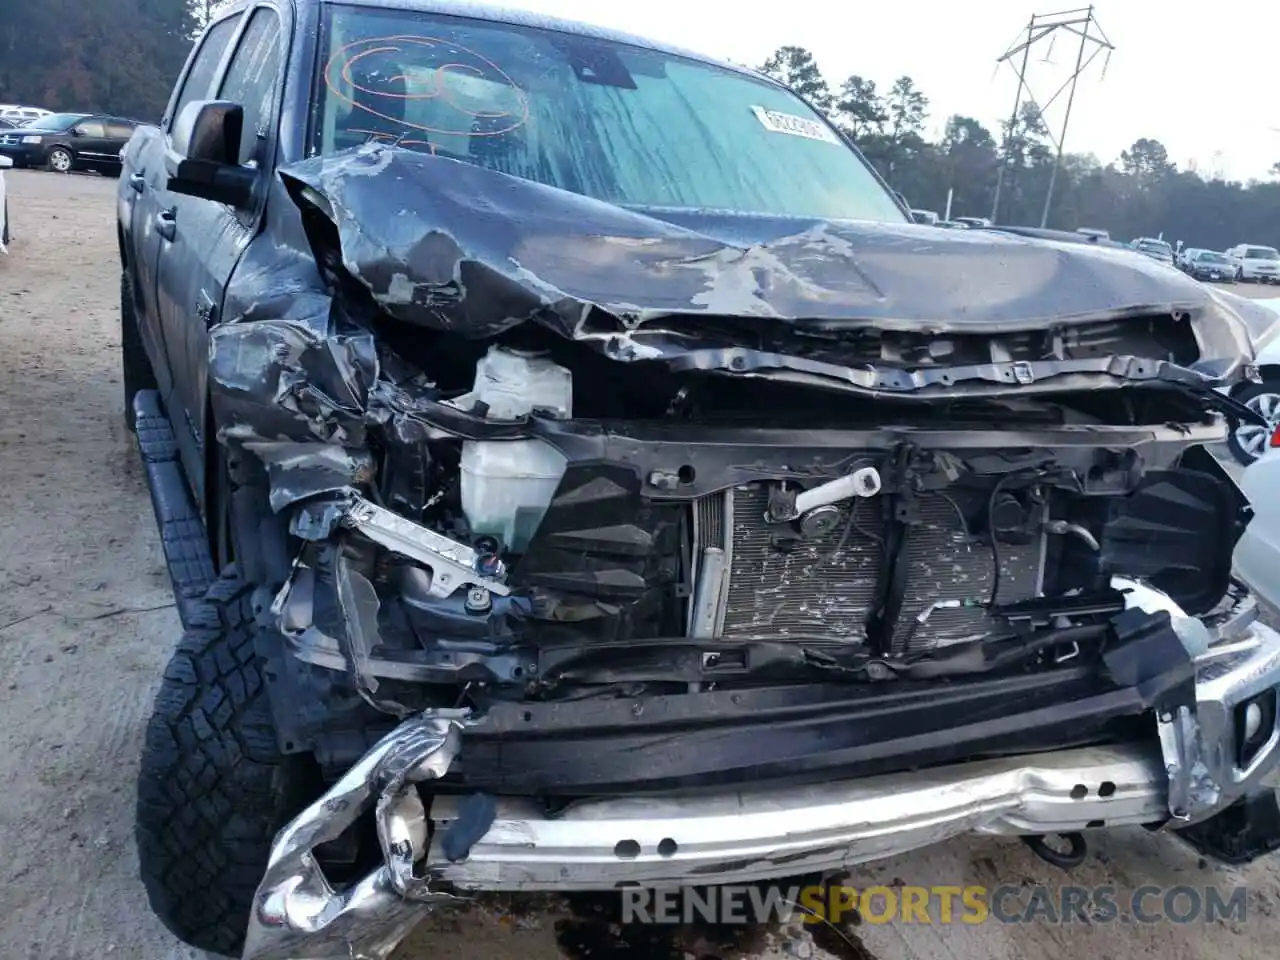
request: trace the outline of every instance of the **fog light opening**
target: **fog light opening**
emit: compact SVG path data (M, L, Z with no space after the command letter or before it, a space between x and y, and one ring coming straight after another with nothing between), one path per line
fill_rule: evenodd
M1277 695L1274 689L1237 704L1233 712L1236 744L1236 761L1239 768L1244 769L1250 765L1275 732L1277 716Z

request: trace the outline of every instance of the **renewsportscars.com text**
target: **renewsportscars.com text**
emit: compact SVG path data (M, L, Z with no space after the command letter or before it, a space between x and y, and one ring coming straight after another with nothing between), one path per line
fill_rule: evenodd
M1212 923L1222 920L1245 921L1248 890L1242 887L1144 885L1130 890L1111 886L1042 886L1004 885L995 887L950 885L857 887L853 886L733 886L671 889L627 888L620 890L622 923L685 924L698 922L735 924L801 921L809 923L830 922L945 924L1020 923Z

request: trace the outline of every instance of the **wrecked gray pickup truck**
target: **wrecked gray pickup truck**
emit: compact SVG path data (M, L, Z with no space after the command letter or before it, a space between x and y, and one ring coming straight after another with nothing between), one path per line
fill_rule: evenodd
M1017 835L1063 866L1084 857L1084 831L1134 824L1173 830L1213 857L1249 860L1280 840L1275 800L1260 784L1276 765L1280 642L1231 575L1231 554L1249 508L1208 451L1246 411L1215 389L1251 377L1250 325L1272 321L1142 257L1036 238L920 227L843 137L785 88L755 74L627 37L465 4L256 0L223 11L197 44L160 128L141 130L126 147L119 199L124 385L185 629L157 698L141 764L137 826L141 871L155 912L186 942L247 958L384 957L427 909L473 890L581 890L765 880L885 857L973 830Z

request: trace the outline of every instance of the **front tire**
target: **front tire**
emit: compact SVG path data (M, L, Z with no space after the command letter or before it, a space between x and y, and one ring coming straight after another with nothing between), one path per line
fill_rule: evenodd
M1236 392L1233 397L1267 419L1269 426L1265 427L1252 424L1239 424L1228 437L1228 445L1234 458L1243 465L1247 466L1253 463L1267 450L1271 435L1280 423L1280 380L1268 380L1258 384L1249 384Z
M206 594L204 623L187 630L169 662L147 727L138 784L136 832L140 872L153 911L174 935L191 945L220 955L240 954L256 889L265 869L274 835L314 797L314 785L303 757L282 755L267 699L261 662L254 652L256 626L250 600L252 590L231 565Z
M74 166L74 159L70 151L63 147L54 147L50 152L47 159L48 169L53 172L66 174L71 172Z

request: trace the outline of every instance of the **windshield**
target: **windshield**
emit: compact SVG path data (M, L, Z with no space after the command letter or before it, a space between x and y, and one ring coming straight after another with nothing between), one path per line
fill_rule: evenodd
M1266 247L1249 247L1244 250L1244 259L1274 260L1280 260L1280 254L1275 249Z
M82 114L52 114L32 120L25 125L24 129L31 130L42 130L56 132L64 131L86 116Z
M904 212L858 157L806 104L779 87L728 69L610 41L535 28L413 12L332 5L327 10L311 152L331 153L374 139L455 159L616 204L729 210L748 213L905 222Z
M1201 251L1194 256L1197 261L1218 264L1224 264L1228 263L1227 258L1220 253L1207 251Z

